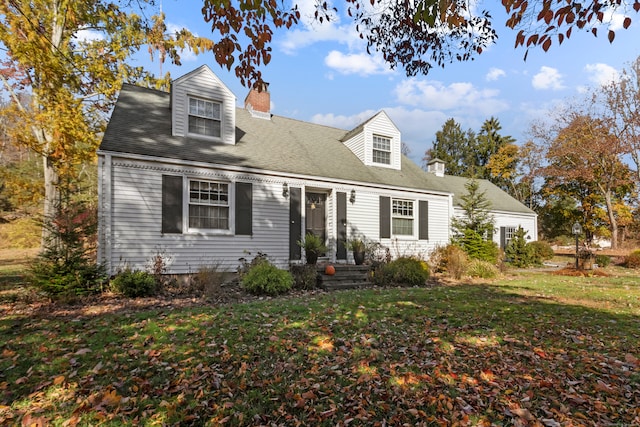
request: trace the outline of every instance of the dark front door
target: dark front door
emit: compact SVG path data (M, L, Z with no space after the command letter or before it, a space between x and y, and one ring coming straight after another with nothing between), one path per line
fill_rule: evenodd
M306 215L305 228L305 234L311 233L322 238L323 241L326 242L326 193L318 193L306 192L305 215Z

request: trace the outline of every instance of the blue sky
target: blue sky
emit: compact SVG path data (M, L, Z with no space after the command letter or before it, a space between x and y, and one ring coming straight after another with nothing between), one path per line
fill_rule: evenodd
M640 54L640 15L632 16L634 23L627 31L617 27L619 20L614 15L612 26L617 30L614 44L608 44L605 26L598 37L574 30L572 37L560 46L554 45L547 54L540 49L532 50L524 62L525 49L514 49L515 32L504 28L504 10L496 9L493 14L500 40L473 61L447 64L444 68L433 68L428 75L407 78L403 70L390 70L377 54L367 55L365 45L357 36L352 21L344 16L329 24L310 23L304 16L313 2L307 2L302 7L303 19L296 29L276 33L272 44L273 50L270 64L262 68L264 80L269 82L273 114L347 129L351 129L381 110L385 110L400 130L404 141L410 148L410 157L420 165L425 151L431 147L437 132L448 118L454 118L463 128L478 131L485 120L493 116L499 119L505 135L510 135L521 143L526 141L526 132L532 120L545 116L554 106L580 96L588 88L610 80ZM199 35L215 39L201 15L201 0L162 0L162 8L171 27L184 27ZM163 65L162 72L170 71L174 79L203 64L208 64L236 95L240 107L247 92L232 72L228 72L216 64L212 52L195 57L185 52L182 67ZM161 66L139 59L153 72L160 73Z

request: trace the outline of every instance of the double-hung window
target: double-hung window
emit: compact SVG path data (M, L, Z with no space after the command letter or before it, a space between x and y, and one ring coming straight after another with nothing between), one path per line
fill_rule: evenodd
M410 200L392 199L392 235L413 235L414 231L414 202Z
M389 165L391 164L391 139L383 136L373 135L373 144L372 159L374 163Z
M190 97L189 102L188 127L189 133L219 138L221 137L221 103Z
M229 184L220 182L193 180L189 180L189 228L199 229L229 230Z
M516 231L516 227L505 227L505 233L504 240L505 248L508 246L511 241L515 236Z

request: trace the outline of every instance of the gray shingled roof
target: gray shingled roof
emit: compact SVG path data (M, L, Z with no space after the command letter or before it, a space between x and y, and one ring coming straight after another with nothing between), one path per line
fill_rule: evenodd
M125 84L122 89L100 147L102 151L147 155L172 159L228 165L357 182L392 187L398 187L454 194L454 203L458 204L460 195L465 193L466 178L448 176L438 177L423 170L404 155L400 171L381 167L365 166L341 141L348 131L273 115L271 120L253 118L248 111L240 108L236 109L236 145L217 144L200 138L175 137L171 135L170 94L163 92ZM480 181L481 189L491 201L495 210L532 213L532 211L488 181Z

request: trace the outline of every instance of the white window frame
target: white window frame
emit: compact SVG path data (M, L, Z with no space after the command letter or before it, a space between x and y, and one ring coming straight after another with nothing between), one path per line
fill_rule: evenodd
M416 212L416 205L415 200L396 198L391 198L391 232L392 236L403 237L411 237L415 236ZM396 232L395 219L406 220L410 220L411 228L411 233L400 233Z
M504 241L505 249L513 239L517 231L518 227L510 226L505 226L505 237Z
M223 109L223 104L219 101L192 96L187 96L187 106L186 110L187 115L186 128L189 135L216 140L221 140L223 136L223 125L222 121ZM191 117L208 121L219 123L219 135L211 135L191 130L190 123ZM202 113L199 111L192 112L192 101L204 103L206 109L207 104L212 104L212 111L210 116L206 112ZM215 112L215 106L217 106L218 113L217 118Z
M372 136L372 162L376 164L388 166L392 165L392 138L380 135L374 134ZM382 153L388 155L388 162L382 162L376 159L376 153ZM385 146L380 146L381 142L385 144Z
M185 229L192 233L215 234L233 234L234 212L231 206L234 206L233 199L233 186L231 182L218 180L203 179L194 177L186 179L184 193L184 214ZM227 228L217 228L199 227L191 226L191 206L219 207L227 209ZM216 194L219 196L226 194L226 200L216 200L218 201L209 200L193 201L191 195L191 184L196 182L208 184L212 184L220 186L226 186L226 193L220 191ZM202 193L202 194L215 195L216 192Z

